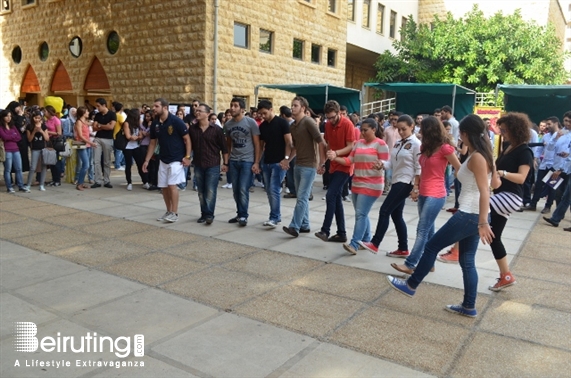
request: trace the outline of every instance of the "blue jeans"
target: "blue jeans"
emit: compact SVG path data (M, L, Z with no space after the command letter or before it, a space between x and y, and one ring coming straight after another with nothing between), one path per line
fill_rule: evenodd
M479 241L478 223L479 219L479 214L465 213L461 211L457 211L438 231L428 242L424 252L414 272L407 281L408 285L415 290L434 265L438 253L443 249L459 241L459 262L462 269L464 286L464 298L461 306L470 309L475 308L477 292L478 278L475 262L475 256Z
M330 174L330 179L326 195L326 212L321 231L322 232L329 236L332 222L335 215L336 225L337 223L337 234L342 236L346 235L342 194L343 188L349 179L349 174L341 171L336 171Z
M31 150L31 156L30 169L28 173L27 185L29 188L32 184L37 166L40 161L42 153L42 150ZM45 179L47 171L47 166L42 162L41 172L39 182L41 186L45 185Z
M454 181L455 200L455 203L454 208L458 209L459 207L459 198L461 191L461 184L459 180L455 178Z
M434 224L435 220L445 203L446 197L438 198L423 196L418 196L418 208L419 218L416 233L416 238L415 243L411 252L404 263L409 269L414 269L422 256L426 243L434 234Z
M270 211L269 220L277 222L281 222L281 214L280 210L281 200L280 193L281 185L286 173L281 167L280 163L274 163L272 164L263 164L262 167L264 183L270 206Z
M87 149L77 149L77 156L78 166L80 166L79 172L77 178L77 185L83 185L85 180L86 173L89 167L89 152L90 148L85 148Z
M23 185L22 163L21 156L19 151L13 152L5 152L6 158L4 162L4 178L7 190L13 189L13 184L11 180L11 174L12 168L14 169L16 178L16 183L19 188L23 188L24 184Z
M195 166L194 169L194 178L196 179L197 189L201 211L201 217L207 218L214 218L214 214L216 203L217 192L219 175L220 175L220 166L216 166L208 168L203 168Z
M237 206L237 216L240 218L248 218L249 196L249 189L251 185L253 174L252 170L253 162L249 162L230 160L230 168L232 171L233 196Z
M125 166L125 160L124 155L122 151L117 149L114 149L114 153L115 159L114 164L116 170L122 166Z
M290 193L296 195L295 177L294 171L296 160L295 156L290 162L289 164L289 168L286 175L286 187L289 189Z
M393 184L379 211L379 216L376 230L371 242L378 247L382 241L388 228L389 222L389 217L392 218L398 237L398 249L404 251L408 251L408 236L406 223L403 218L403 211L406 199L408 198L414 185L398 182Z
M555 210L552 214L551 219L553 222L558 223L565 217L565 214L571 205L571 182L568 182L565 190Z
M371 240L370 221L368 216L371 209L378 197L361 194L352 193L352 200L355 211L355 223L353 235L350 244L355 250L359 250L359 241L369 242Z
M295 165L294 170L295 187L297 195L295 208L294 209L292 220L289 227L293 228L298 232L302 229L310 229L309 218L309 197L311 193L316 173L316 169L312 167L308 167Z

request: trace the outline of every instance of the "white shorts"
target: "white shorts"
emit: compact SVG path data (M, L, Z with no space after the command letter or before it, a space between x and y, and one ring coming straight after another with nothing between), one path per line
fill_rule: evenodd
M158 174L158 187L163 188L167 187L171 185L176 185L185 182L186 178L184 168L181 162L173 162L169 164L166 164L161 161L160 162Z

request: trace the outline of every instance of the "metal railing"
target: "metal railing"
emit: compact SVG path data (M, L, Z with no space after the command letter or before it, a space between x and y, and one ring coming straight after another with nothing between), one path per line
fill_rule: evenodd
M364 117L372 113L382 112L386 114L389 111L396 108L396 98L390 98L382 100L366 103L361 105L361 116Z

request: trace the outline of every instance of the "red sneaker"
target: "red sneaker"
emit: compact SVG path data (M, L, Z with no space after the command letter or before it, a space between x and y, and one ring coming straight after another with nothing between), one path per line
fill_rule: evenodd
M516 284L516 280L514 276L509 272L505 274L501 274L500 278L498 278L496 284L492 286L489 286L489 290L496 292L501 291L502 289L513 285Z
M359 244L365 249L374 254L377 254L378 252L378 247L374 245L374 244L370 242L366 242L360 241Z
M387 256L392 257L401 258L405 258L409 256L410 254L410 252L408 251L396 250L395 251L389 252L386 253Z
M450 208L445 211L455 214L454 213L458 211L458 209L456 208Z
M453 263L457 264L459 261L458 251L456 249L452 248L450 250L445 253L438 256L437 260L444 263Z

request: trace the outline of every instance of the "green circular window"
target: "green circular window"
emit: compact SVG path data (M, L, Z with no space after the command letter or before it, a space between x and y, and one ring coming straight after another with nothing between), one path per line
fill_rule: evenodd
M12 51L12 58L14 62L18 64L21 62L22 58L22 51L20 47L18 46L16 46Z
M69 45L69 49L72 56L76 58L80 56L82 51L82 39L77 36L70 41Z
M39 57L41 61L46 61L49 55L49 47L47 43L48 42L44 42L40 45L39 52Z
M118 51L120 43L120 39L118 33L114 31L113 31L108 35L107 42L107 48L110 54L114 54Z

